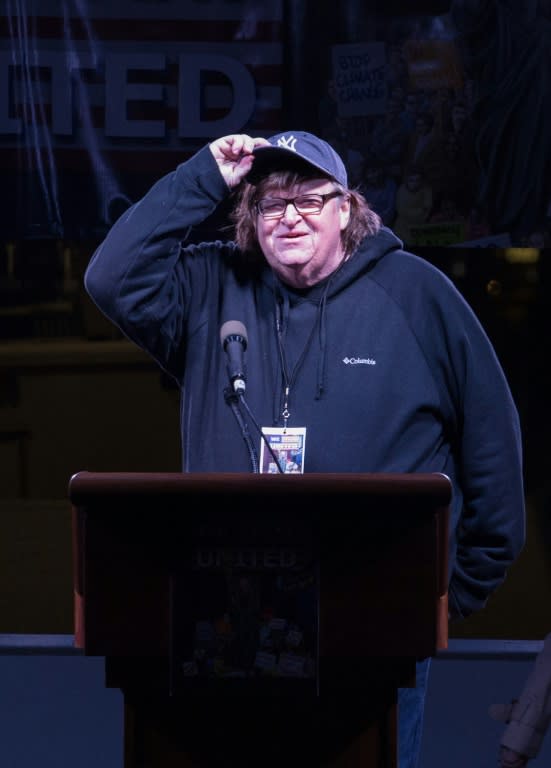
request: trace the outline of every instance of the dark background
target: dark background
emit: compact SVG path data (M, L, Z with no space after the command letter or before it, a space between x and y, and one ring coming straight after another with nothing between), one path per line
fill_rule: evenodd
M521 416L524 434L528 543L506 582L480 614L449 629L452 637L541 638L551 629L549 514L550 483L548 438L549 256L549 141L545 116L549 98L549 4L474 0L463 2L299 2L208 2L198 2L125 4L126 19L119 23L98 4L85 4L82 18L60 3L36 16L0 18L0 51L26 52L28 62L37 50L96 53L100 64L73 75L74 132L62 136L53 129L52 73L44 66L10 68L7 117L22 119L24 128L19 134L0 129L0 160L4 169L0 210L0 632L72 632L71 530L67 494L68 479L77 471L178 471L179 465L178 393L141 351L128 344L99 314L82 291L82 275L91 254L117 216L159 177L219 133L214 129L230 103L240 98L220 73L204 71L202 117L213 124L212 136L179 137L175 112L176 66L181 49L210 53L222 49L248 67L257 86L257 103L247 122L234 130L266 135L287 129L310 130L326 137L346 158L349 172L363 188L369 167L375 167L394 182L394 199L412 168L431 182L432 204L424 220L404 230L395 213L387 222L405 233L405 245L449 274L477 313L492 340L508 376ZM142 49L168 56L163 72L130 71L129 80L163 87L164 99L133 99L128 116L131 120L163 120L168 128L163 138L106 137L102 131L107 95L103 55L144 45ZM342 118L331 87L333 47L374 43L385 46L384 110ZM408 97L418 114L432 114L431 151L412 160L411 136L418 119L406 119ZM230 236L216 216L191 237ZM451 112L458 103L464 111L464 129L454 127ZM444 148L451 134L462 149L450 159ZM484 35L485 44L476 48L477 35Z

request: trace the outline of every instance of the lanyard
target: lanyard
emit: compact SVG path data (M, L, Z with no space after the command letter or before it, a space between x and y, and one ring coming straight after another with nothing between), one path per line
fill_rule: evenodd
M315 320L300 354L296 362L291 371L289 369L283 341L283 333L281 311L281 305L276 301L276 329L279 353L283 377L284 387L283 407L281 414L283 421L283 429L287 429L288 421L291 415L289 408L289 401L291 389L296 380L299 371L302 366L308 350L311 344L319 319L319 314L316 314Z

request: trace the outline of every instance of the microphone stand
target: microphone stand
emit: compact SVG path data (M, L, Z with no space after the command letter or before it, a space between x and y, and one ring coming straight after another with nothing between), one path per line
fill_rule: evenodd
M243 417L239 408L239 396L232 388L228 387L224 389L224 397L227 404L229 404L240 427L243 438L247 447L251 463L252 473L259 473L259 462L256 450L253 443L246 420Z
M285 473L281 466L279 460L274 451L268 439L258 424L249 407L244 397L243 391L240 391L240 397L241 401L255 427L263 440L275 463L280 473Z
M260 473L258 455L251 437L248 425L239 408L239 403L242 403L253 424L264 441L280 473L284 473L279 461L269 441L254 417L245 399L243 389L236 393L232 388L228 387L224 389L224 397L227 404L229 404L240 427L243 438L247 447L251 463L253 473Z

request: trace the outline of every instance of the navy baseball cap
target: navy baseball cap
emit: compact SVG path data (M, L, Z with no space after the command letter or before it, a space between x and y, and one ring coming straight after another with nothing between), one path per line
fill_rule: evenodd
M253 152L255 159L251 170L247 176L247 181L254 184L271 171L276 169L283 164L283 167L306 164L320 170L323 174L332 178L346 188L348 184L346 170L342 159L329 143L308 132L300 131L289 131L267 138L271 146L266 145L255 148Z

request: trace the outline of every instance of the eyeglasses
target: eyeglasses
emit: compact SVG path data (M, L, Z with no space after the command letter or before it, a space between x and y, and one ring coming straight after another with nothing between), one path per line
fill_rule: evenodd
M283 216L289 204L292 204L298 213L302 215L319 214L328 200L343 194L340 190L335 190L326 194L306 194L298 196L294 198L264 198L256 202L256 208L258 212L264 219L279 218Z

